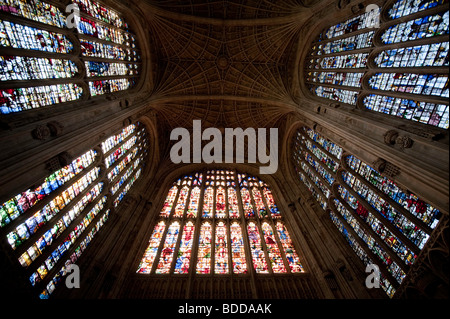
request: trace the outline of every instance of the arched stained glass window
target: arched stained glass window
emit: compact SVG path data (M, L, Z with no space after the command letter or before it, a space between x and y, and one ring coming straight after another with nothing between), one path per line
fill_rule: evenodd
M311 92L316 96L356 107L438 127L448 129L449 125L448 80L449 53L449 13L447 1L430 1L398 0L390 4L355 17L324 30L314 42L307 60L304 77ZM387 17L385 22L380 16Z
M430 237L431 232L435 229L442 215L440 211L411 192L398 184L355 156L345 152L343 148L310 128L302 127L297 132L294 138L292 158L296 172L323 209L329 213L331 219L345 237L353 249L366 265L370 263L379 265L382 277L381 286L391 298L405 277L409 268L416 260L418 255Z
M73 0L72 3L80 8L80 20L74 31L66 20L71 18L66 11L66 5L71 3L59 4L36 0L27 1L21 0L1 0L0 5L0 63L2 67L0 74L0 110L2 114L14 113L62 103L84 100L100 95L126 90L134 86L140 71L140 55L136 45L136 37L130 30L120 13L93 0Z
M138 176L144 165L144 158L147 153L147 141L146 130L139 122L125 128L115 135L111 136L92 149L77 157L69 164L53 172L38 183L4 202L0 207L0 231L11 248L12 254L23 268L33 287L40 293L42 298L46 298L56 289L70 264L75 263L95 235L108 219L111 209L118 205Z
M253 270L256 274L303 273L304 269L291 237L284 222L284 218L277 206L269 186L258 178L228 170L213 169L185 176L174 183L169 190L145 251L139 264L137 273L158 275L165 274L183 274L194 273L199 276L206 274L216 275L247 274ZM176 201L178 187L187 187L189 205L185 206L182 213L176 214L177 207L166 204ZM258 213L245 214L245 209L251 206L256 208ZM181 231L178 242L174 234L173 225L177 225L176 231ZM201 212L197 212L197 207L201 207ZM158 265L154 260L159 260Z

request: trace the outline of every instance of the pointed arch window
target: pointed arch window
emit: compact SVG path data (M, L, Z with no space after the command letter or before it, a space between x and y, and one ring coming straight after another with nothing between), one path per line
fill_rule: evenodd
M376 264L380 266L382 287L391 298L406 276L407 272L430 237L431 232L435 229L442 215L440 211L355 156L348 153L337 144L311 129L303 126L296 133L293 144L292 158L296 172L300 180L305 184L324 211L328 212L331 219L353 249L365 264Z
M330 27L322 32L314 42L306 62L305 79L310 91L316 96L356 107L438 127L448 130L449 124L448 84L449 48L448 36L449 32L449 11L447 1L427 1L399 0Z
M43 107L89 99L96 96L122 91L132 88L137 82L140 71L141 60L135 36L130 30L122 15L111 8L93 0L74 0L70 3L76 5L80 8L80 20L74 31L67 22L66 5L46 2L39 0L1 0L0 5L0 63L2 67L0 74L0 113L5 114L15 113Z
M256 274L301 273L305 271L285 224L283 215L276 205L270 187L263 181L253 176L228 170L208 170L183 177L175 182L169 190L166 198L150 237L148 244L137 269L137 273L146 274L181 274L212 275L247 274L253 270ZM177 207L168 208L167 202L175 202L188 193L187 203L182 213L177 213ZM171 245L167 250L167 241L174 244L173 233L170 227L176 223L182 231L181 238L173 250ZM156 264L155 260L167 260L168 255L178 256L170 260L171 265L163 269L171 271L159 271L161 263ZM188 188L186 192L182 191L181 185ZM196 208L201 206L201 210L197 214Z
M111 136L92 149L79 156L67 165L53 172L34 186L27 189L6 201L0 207L0 233L11 250L12 255L28 277L31 285L42 298L47 298L57 287L66 273L65 269L71 264L76 262L89 243L108 219L111 209L117 207L140 174L144 166L148 145L145 127L140 122L124 128L117 134Z

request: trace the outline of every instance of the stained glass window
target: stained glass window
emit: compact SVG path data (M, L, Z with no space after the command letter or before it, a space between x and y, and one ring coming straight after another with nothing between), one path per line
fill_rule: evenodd
M247 273L247 266L245 254L244 244L242 235L241 226L237 222L233 222L230 227L231 247L232 260L233 266L233 273L239 274L240 273Z
M206 222L201 225L199 238L198 243L198 258L196 270L197 274L207 274L211 272L211 252L212 232L212 228L210 222Z
M294 139L292 156L294 166L300 178L323 209L330 211L330 217L357 254L365 264L373 263L385 266L382 276L382 287L391 298L406 276L408 266L412 265L429 238L432 231L437 225L442 213L410 191L401 187L366 163L352 155L345 155L342 147L309 128L303 127L298 130ZM280 233L280 240L283 246L287 244L286 237ZM281 230L281 224L277 224L277 231ZM289 256L288 260L295 260L295 256Z
M228 243L227 234L227 228L223 221L221 221L216 225L215 230L215 273L220 274L227 274L229 266L228 257L228 248L227 241Z
M193 222L189 221L183 228L183 233L182 238L178 252L178 257L176 261L175 266L174 273L183 274L188 273L190 264L191 254L193 242L195 228Z
M322 32L312 44L304 73L304 77L311 93L318 97L404 119L439 127L445 129L449 128L448 77L449 56L448 52L449 46L448 39L442 39L449 34L449 14L447 1L431 1L399 0L388 6L367 12L330 27ZM379 17L386 12L391 20L383 22ZM426 70L418 73L420 67L434 67L434 71ZM369 59L373 50L379 53ZM411 14L422 12L420 17ZM389 71L390 68L398 68L393 72ZM397 44L394 49L390 44ZM381 30L375 33L374 29ZM432 101L428 96L433 96Z
M229 170L214 169L187 175L174 182L168 192L159 215L159 219L153 229L150 240L138 267L137 273L161 275L166 274L186 274L193 272L198 275L206 274L219 275L235 274L244 275L252 271L258 274L289 273L301 273L305 272L299 256L294 247L294 243L283 222L283 214L276 204L274 196L268 184L256 177ZM184 215L184 205L179 214L174 203L180 203L181 193L185 194L181 203L187 203L186 212ZM201 205L202 213L197 215L198 206ZM158 266L154 266L155 258L159 258Z
M75 0L71 2L80 8L80 20L74 32L66 21L70 13L65 13L67 3L53 4L38 0L0 0L0 10L2 17L0 21L0 48L9 48L7 55L0 55L0 63L2 67L0 74L0 110L3 115L70 102L129 89L133 87L136 83L140 68L140 54L137 48L135 35L129 31L129 27L118 12L93 0ZM42 53L60 53L58 58L51 56L42 58ZM27 20L40 23L40 27L28 26ZM24 84L17 84L14 80L22 80ZM73 57L75 51L79 56ZM38 57L36 51L41 51ZM20 17L19 23L16 17Z
M171 265L173 259L174 251L178 236L180 227L179 223L176 221L169 226L168 231L166 235L164 244L162 247L160 258L157 266L156 273L169 273Z
M139 176L145 164L145 157L147 153L147 134L143 125L138 122L122 129L117 133L102 141L96 146L78 156L67 165L53 172L31 187L5 201L0 207L0 231L10 246L12 256L17 259L28 275L30 284L42 292L40 297L48 298L59 284L63 275L62 269L77 260L90 242L107 221L112 208L117 206ZM124 144L131 146L123 148Z

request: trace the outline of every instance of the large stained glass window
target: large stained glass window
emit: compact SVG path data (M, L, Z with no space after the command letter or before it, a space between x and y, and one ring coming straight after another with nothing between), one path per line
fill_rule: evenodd
M74 0L70 2L59 3L37 0L0 0L0 63L2 67L0 74L0 112L4 114L15 113L79 100L129 89L135 85L140 69L140 54L136 44L136 38L121 15L113 9L93 0ZM71 24L73 11L65 9L70 3L79 7L80 21L74 28Z
M430 1L398 0L393 3L352 18L344 22L332 26L323 31L314 42L306 62L304 78L311 92L318 97L389 115L446 129L449 127L448 77L449 57L449 18L448 1ZM382 21L381 16L388 17L387 21Z
M148 145L145 127L140 122L128 126L100 143L95 147L78 156L69 164L51 173L40 182L7 200L0 205L0 233L11 248L12 255L23 268L31 285L42 298L48 298L60 283L69 265L76 262L100 228L105 224L112 209L116 207L134 182L143 168Z
M168 191L157 219L147 246L137 269L137 273L158 275L167 274L183 274L194 273L199 276L204 275L212 275L247 274L251 271L256 274L301 273L305 271L294 245L293 240L285 225L283 214L277 206L270 187L257 177L229 170L212 169L185 176L177 180ZM178 207L174 203L180 202L179 197L185 205Z
M310 128L302 127L297 132L294 139L292 158L298 178L304 183L323 210L329 213L331 219L353 249L365 264L377 264L381 271L381 286L391 298L406 276L409 267L413 264L438 223L442 213L410 191L400 186L357 157L345 152L343 148ZM282 226L276 225L283 246L289 247L289 236ZM299 259L293 253L287 259L291 262Z

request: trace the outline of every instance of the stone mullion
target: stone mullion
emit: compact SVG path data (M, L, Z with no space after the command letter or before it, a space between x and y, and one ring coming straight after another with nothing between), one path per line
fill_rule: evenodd
M372 261L378 261L382 263L383 267L379 267L380 271L390 283L390 284L396 288L400 286L398 282L387 269L385 265L381 261L379 257L367 246L367 244L356 232L333 206L332 206L331 210L332 210L339 220L345 227L359 245L364 251L367 255ZM332 200L330 196L330 205L332 205Z
M388 246L372 228L367 221L366 221L354 211L354 209L341 197L337 190L338 189L333 188L333 196L341 202L349 213L369 235L371 235L379 246L383 248L399 266L406 274L410 267L407 265L405 263L392 248ZM337 214L342 215L335 206L334 203L329 200L329 205L331 205L333 211ZM384 226L384 224L381 220L374 216L380 223Z

